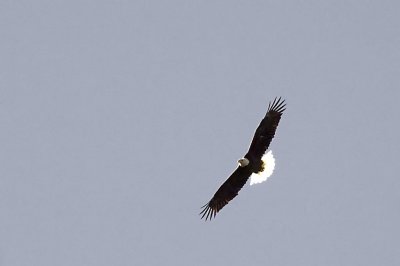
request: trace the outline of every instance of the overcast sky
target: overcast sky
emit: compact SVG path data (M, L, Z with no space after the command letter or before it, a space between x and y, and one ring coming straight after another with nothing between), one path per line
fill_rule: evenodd
M399 175L400 137L400 5L398 1L55 1L21 1L1 0L0 8L0 266L167 265L292 265L309 266L400 265L400 180ZM209 223L199 219L200 207L206 203L237 165L237 160L245 154L255 129L266 112L268 102L277 96L285 97L288 105L271 146L276 158L276 171L266 183L251 187L247 184L236 198Z

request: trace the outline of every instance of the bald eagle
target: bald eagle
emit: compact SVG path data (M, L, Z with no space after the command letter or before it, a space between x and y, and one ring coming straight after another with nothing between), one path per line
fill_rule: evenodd
M258 183L266 180L266 176L259 178L254 175L262 175L268 172L267 175L271 175L275 163L271 152L265 153L269 146L275 134L278 125L286 105L284 100L275 98L273 102L269 104L267 112L265 116L256 130L248 152L243 158L238 160L238 167L224 183L220 187L208 203L201 207L202 211L200 212L201 218L209 219L210 220L231 200L238 195L238 193L250 177L255 179L250 181L252 183Z

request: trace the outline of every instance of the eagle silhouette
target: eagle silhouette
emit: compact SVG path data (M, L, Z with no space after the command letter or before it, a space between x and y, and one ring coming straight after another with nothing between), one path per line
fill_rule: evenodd
M208 203L201 207L202 211L200 213L202 220L205 216L205 220L215 217L218 212L234 198L238 195L238 193L252 174L262 174L265 169L265 161L263 160L263 156L268 148L275 134L278 125L286 106L285 101L280 98L275 98L273 102L269 104L267 112L256 130L249 149L244 158L238 160L238 167L224 183L220 187Z

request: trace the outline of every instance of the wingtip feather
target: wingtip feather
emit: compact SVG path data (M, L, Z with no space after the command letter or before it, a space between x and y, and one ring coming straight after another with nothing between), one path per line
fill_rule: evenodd
M268 107L268 111L275 111L281 113L287 109L285 109L286 105L285 100L280 97L275 97L275 98L272 102L272 103L270 102Z
M202 211L198 214L201 215L201 219L205 218L205 221L210 220L211 220L214 216L215 218L217 211L210 207L210 202L208 202L208 203L202 206Z

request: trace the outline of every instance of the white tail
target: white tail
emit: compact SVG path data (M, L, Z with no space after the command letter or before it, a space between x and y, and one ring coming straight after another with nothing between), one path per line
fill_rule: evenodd
M274 170L275 166L275 157L274 159L271 149L269 152L263 155L262 160L264 164L264 169L262 172L255 174L253 173L250 177L250 185L257 184L261 183L267 180L267 178L271 176Z

